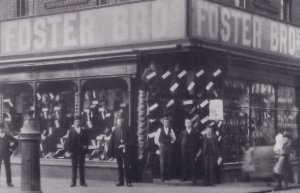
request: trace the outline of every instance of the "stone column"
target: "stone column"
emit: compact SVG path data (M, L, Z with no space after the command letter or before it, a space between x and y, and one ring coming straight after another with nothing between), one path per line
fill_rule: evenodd
M34 119L30 116L26 116L24 119L23 127L21 129L20 138L22 145L21 151L22 153L21 176L21 192L30 193L41 193L40 168L39 150L40 144L40 131L36 124Z

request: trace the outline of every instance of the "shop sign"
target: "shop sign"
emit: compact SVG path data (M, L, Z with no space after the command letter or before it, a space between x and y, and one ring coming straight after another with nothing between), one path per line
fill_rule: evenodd
M282 55L294 58L300 58L300 28L271 19L250 13L234 8L232 8L204 0L192 0L192 36L204 40L216 42L227 45L252 49L260 53L261 51L278 55Z
M149 1L113 6L84 10L62 14L51 15L5 21L1 22L1 48L0 55L2 56L41 53L69 50L77 50L85 48L94 48L152 42L170 40L185 38L186 6L185 1L181 0L160 0L158 1Z
M83 4L87 4L89 0L56 0L58 1L54 1L45 3L45 8L48 9L58 8L67 6L78 5Z
M214 100L210 100L209 107L209 120L219 121L220 120L224 120L223 102L223 100L217 99L216 99Z

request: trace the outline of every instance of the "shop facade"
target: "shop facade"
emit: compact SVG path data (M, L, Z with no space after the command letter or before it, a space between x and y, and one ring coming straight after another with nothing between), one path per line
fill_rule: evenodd
M56 153L57 159L66 157L58 151L63 149L64 137L75 115L82 115L87 128L92 131L91 152L97 145L97 136L105 132L99 117L107 117L112 127L114 120L114 114L121 110L125 110L135 143L134 160L141 172L149 168L155 178L157 172L155 164L156 150L151 141L153 134L160 125L160 118L166 113L174 119L174 129L177 136L184 128L184 116L190 116L199 132L208 124L213 126L217 134L221 153L218 160L224 178L238 178L242 159L242 146L249 140L263 152L273 145L276 133L289 129L296 139L298 135L299 118L298 113L299 102L297 97L299 84L299 54L300 28L296 26L237 8L205 0L159 0L126 3L114 6L86 8L61 14L40 15L11 20L1 21L0 82L1 87L0 102L0 118L16 136L22 126L22 116L29 112L39 121L42 134L52 133L50 126L58 133L54 145L40 146ZM211 100L223 102L222 118L210 120L210 104ZM180 157L179 145L174 144L174 160ZM174 161L172 167L180 168L180 162ZM176 170L172 176L178 177L181 170ZM107 108L104 116L103 105ZM140 172L138 178L143 179Z

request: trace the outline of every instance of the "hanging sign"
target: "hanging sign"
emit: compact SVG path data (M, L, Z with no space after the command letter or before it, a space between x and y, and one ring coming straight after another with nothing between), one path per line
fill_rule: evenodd
M223 100L215 99L217 100L210 100L209 107L209 119L212 120L218 121L219 120L224 120L223 109Z

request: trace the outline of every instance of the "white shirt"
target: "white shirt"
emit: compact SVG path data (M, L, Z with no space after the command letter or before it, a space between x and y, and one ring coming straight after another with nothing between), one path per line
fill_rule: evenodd
M75 131L77 132L78 135L80 133L81 129L80 127L76 128L75 127Z
M159 140L160 135L161 131L161 128L159 128L156 133L154 140L155 144L159 145L158 146L160 145ZM170 128L170 129L171 133L170 131L171 142L172 144L176 141L176 137L174 132L172 128ZM169 128L164 128L165 133L168 133L168 130Z
M192 129L190 128L186 128L187 133L190 134Z
M1 134L0 132L0 137L3 138L4 138L5 134L6 133Z

